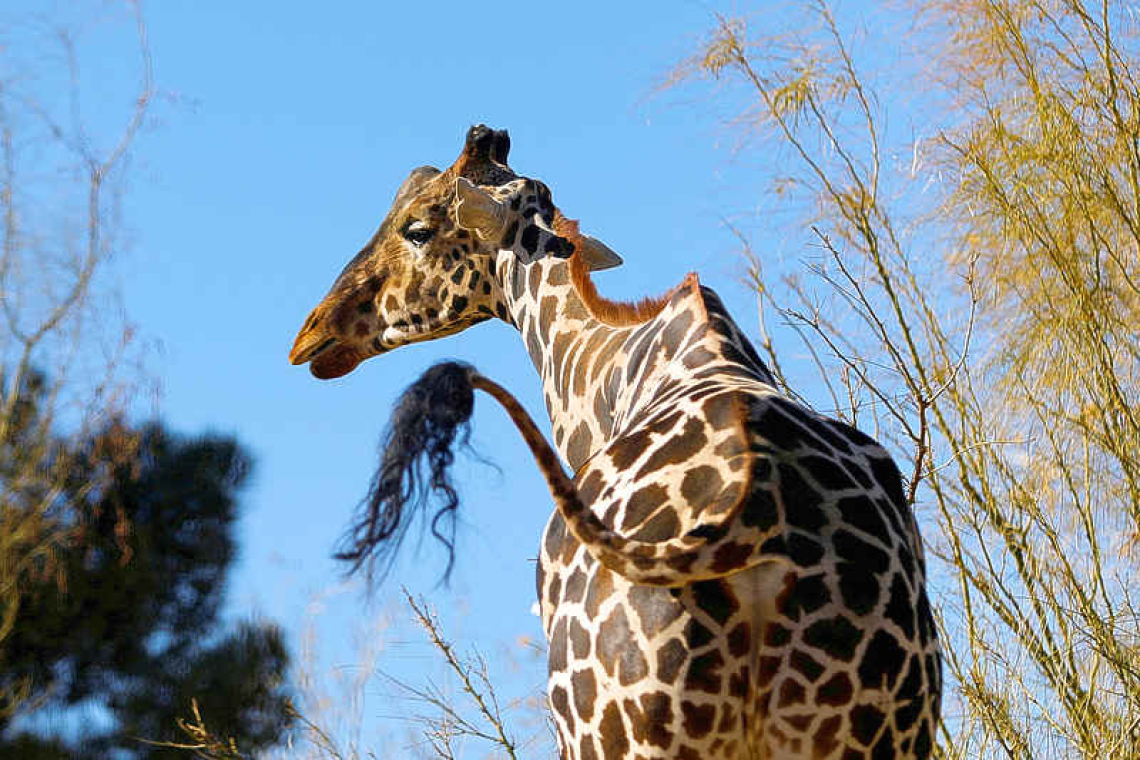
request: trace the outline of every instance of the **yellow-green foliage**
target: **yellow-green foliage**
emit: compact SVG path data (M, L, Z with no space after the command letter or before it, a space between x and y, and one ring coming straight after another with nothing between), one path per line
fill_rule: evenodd
M704 48L680 67L670 82L715 81L720 99L737 98L731 123L784 150L772 196L798 205L825 254L822 262L773 282L772 263L751 253L751 279L765 308L780 310L804 339L837 412L877 430L907 462L911 492L930 550L930 568L947 648L948 689L940 751L941 757L1140 757L1140 627L1132 593L1140 556L1140 101L1137 22L1121 4L1022 0L919 0L856 26L865 32L856 44L825 2L810 5L801 28L759 35L742 19L720 19ZM857 65L876 44L896 46L899 39L876 39L873 31L884 17L909 30L902 62L909 90L874 91L875 77ZM883 137L900 123L920 126L924 139ZM761 339L780 378L791 366L779 361L766 330Z

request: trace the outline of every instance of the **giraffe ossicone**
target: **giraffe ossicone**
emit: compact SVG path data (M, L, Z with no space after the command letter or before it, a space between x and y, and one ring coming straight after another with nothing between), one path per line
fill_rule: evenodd
M366 359L406 344L448 336L493 317L516 326L541 379L556 449L575 474L568 478L553 450L511 393L469 368L436 366L409 393L445 392L468 414L471 389L488 392L508 410L547 478L555 506L540 544L537 583L540 613L549 645L548 695L563 757L572 760L655 758L805 758L833 760L930 757L941 696L941 655L926 589L922 542L896 466L884 449L862 432L816 413L777 392L772 376L714 292L691 275L663 297L625 305L599 296L589 272L618 264L621 258L560 213L546 185L509 169L509 135L480 125L469 130L462 154L446 171L420 166L403 182L379 230L342 272L302 327L289 358L322 379L345 375ZM363 564L398 537L407 494L398 478L431 437L435 451L447 451L465 418L427 395L403 410L422 430L397 447L357 524L346 557ZM442 413L425 421L421 410L434 404Z

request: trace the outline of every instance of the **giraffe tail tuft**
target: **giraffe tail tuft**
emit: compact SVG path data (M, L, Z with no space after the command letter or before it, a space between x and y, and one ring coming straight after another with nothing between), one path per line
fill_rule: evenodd
M433 500L439 505L430 522L431 533L448 549L448 561L442 580L448 580L454 560L455 515L458 497L448 471L455 458L454 447L469 449L470 419L473 409L472 366L457 362L444 362L433 366L406 389L395 405L380 447L379 464L367 495L358 508L354 522L344 536L335 558L349 563L348 575L363 569L369 582L386 577L414 513L424 511Z

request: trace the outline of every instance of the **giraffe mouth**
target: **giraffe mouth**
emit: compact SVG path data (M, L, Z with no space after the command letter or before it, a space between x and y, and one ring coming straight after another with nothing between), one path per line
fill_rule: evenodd
M319 379L332 379L344 376L352 371L364 359L352 346L329 344L318 349L319 356L315 355L310 358L310 374Z
M338 344L336 337L329 337L314 346L312 340L304 340L309 336L302 336L292 350L290 356L291 363L295 365L310 363L310 373L319 379L331 379L340 377L352 371L363 359L358 350L348 345Z
M348 374L367 358L386 353L400 346L431 340L456 333L488 317L481 315L474 315L449 324L432 322L398 328L389 326L381 331L381 337L372 343L371 350L339 342L336 337L329 337L317 342L316 336L306 335L300 336L289 356L292 365L309 364L310 374L319 379L335 379Z

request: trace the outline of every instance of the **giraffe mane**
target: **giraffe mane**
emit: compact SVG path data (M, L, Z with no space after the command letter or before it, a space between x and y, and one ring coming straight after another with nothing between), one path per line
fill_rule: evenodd
M573 286L591 315L605 323L617 327L640 324L658 315L676 290L675 288L660 296L643 298L635 302L622 302L610 300L599 293L591 277L588 264L582 255L573 255L569 260L570 273ZM566 218L560 211L556 209L553 227L556 233L570 241L578 252L585 245L578 221Z

